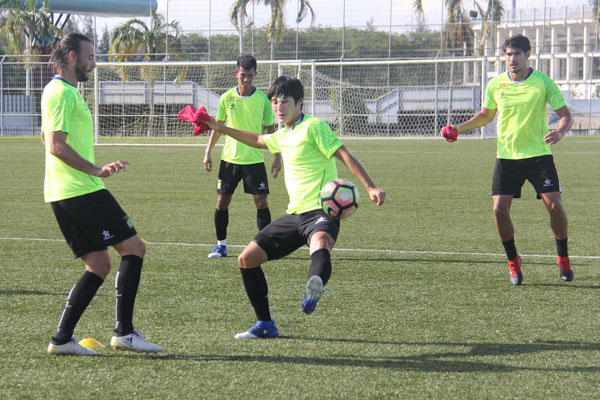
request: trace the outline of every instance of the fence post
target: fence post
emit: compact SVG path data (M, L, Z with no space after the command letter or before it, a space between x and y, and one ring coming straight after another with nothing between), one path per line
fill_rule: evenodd
M166 70L167 66L165 64L163 67L163 111L164 131L164 136L167 137L167 108L166 91L167 93L166 86Z
M485 98L485 92L487 84L487 58L484 52L484 56L482 61L481 72L482 70L481 77L481 91L480 95L481 99L481 105L483 106ZM485 139L485 126L481 126L483 127L480 127L480 135L481 139Z
M4 91L3 82L3 73L4 61L6 57L4 55L0 61L0 131L2 136L6 135L5 134L4 123L4 96L3 89Z
M316 81L316 64L314 60L313 60L311 64L311 115L313 116L315 115L316 91L315 87Z
M435 126L434 130L437 136L438 126L438 113L439 85L439 64L437 61L435 64L435 89L434 94L435 92L434 101L434 122ZM438 58L439 54L436 56L436 60Z
M99 91L99 87L98 66L94 70L94 140L97 145L99 138L99 104L100 98Z

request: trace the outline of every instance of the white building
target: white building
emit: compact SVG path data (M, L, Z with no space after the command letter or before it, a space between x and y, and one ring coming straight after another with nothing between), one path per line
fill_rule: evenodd
M565 91L569 91L573 98L600 98L600 39L596 29L592 11L589 6L579 5L554 8L541 9L508 10L503 21L494 28L492 41L488 39L486 48L482 50L479 46L482 35L482 26L478 24L479 18L474 19L476 54L489 56L488 75L494 76L506 70L503 54L501 46L505 39L517 33L527 36L531 42L531 66L548 75Z

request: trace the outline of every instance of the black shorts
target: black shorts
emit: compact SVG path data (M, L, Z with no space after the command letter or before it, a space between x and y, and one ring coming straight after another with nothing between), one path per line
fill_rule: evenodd
M226 195L234 193L240 180L244 181L244 192L250 194L256 195L261 194L269 194L267 174L265 164L261 163L244 165L231 163L221 160L218 177L217 190L218 194Z
M269 260L275 260L286 256L299 248L305 244L309 244L311 236L317 232L328 232L336 241L340 227L340 221L329 217L321 210L314 210L301 214L294 215L287 214L277 219L260 231L253 240L266 252Z
M109 191L104 189L87 194L50 203L64 237L71 248L76 258L80 257L91 252L105 250L110 246L117 244L137 234L129 218Z
M515 198L521 198L521 189L526 179L532 184L536 191L538 200L541 193L561 192L561 188L557 171L551 154L542 156L518 160L504 159L497 159L494 171L492 187L492 195L511 195Z

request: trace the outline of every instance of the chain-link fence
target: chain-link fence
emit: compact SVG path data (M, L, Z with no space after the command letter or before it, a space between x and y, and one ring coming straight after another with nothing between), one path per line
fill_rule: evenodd
M260 61L255 85L264 92L275 77L283 74L300 77L305 87L304 112L324 119L340 136L435 136L444 125L464 122L480 109L490 63L487 58L468 57L451 59L356 61ZM94 116L97 139L124 138L171 138L191 135L192 125L177 119L177 112L187 105L204 106L214 117L220 95L236 84L233 73L235 62L161 62L155 63L132 62L128 63L99 63L90 80L81 85L80 89ZM42 88L52 78L49 63L0 62L0 112L1 135L38 135L40 130L40 101ZM575 118L574 134L600 134L600 105L598 99L574 100L567 96ZM494 128L491 124L482 130L469 133L485 137L495 136ZM600 78L589 83L600 85ZM557 122L552 120L553 113L549 111L550 123Z

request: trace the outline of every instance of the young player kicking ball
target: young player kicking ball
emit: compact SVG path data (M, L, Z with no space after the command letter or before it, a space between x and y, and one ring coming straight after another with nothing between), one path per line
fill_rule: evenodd
M246 247L237 259L247 294L256 314L258 322L247 331L235 335L235 339L275 338L279 333L270 314L268 298L268 285L261 264L284 257L305 244L309 246L311 260L302 311L311 315L324 291L324 286L329 280L332 268L330 254L339 233L339 220L330 218L323 212L320 202L320 192L324 184L338 177L334 157L343 162L348 168L364 185L370 197L378 206L385 202L386 193L377 187L360 161L348 151L341 141L324 121L304 114L302 110L304 91L302 84L298 79L282 76L274 81L267 94L276 117L285 127L270 135L261 135L225 127L213 118L207 123L210 128L232 137L250 146L267 149L272 153L281 153L284 166L284 178L290 201L286 214L265 227Z

